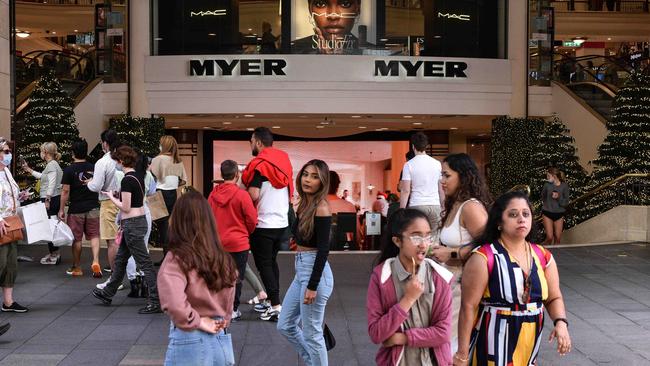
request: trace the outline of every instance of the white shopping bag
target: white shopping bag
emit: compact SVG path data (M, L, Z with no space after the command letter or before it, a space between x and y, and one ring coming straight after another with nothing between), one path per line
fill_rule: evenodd
M57 218L50 218L49 221L50 227L53 234L52 242L54 246L71 246L74 240L74 236L71 229L65 222L61 221Z
M53 235L44 203L38 202L18 208L18 213L24 223L27 241L28 244L32 244L41 241L52 241Z

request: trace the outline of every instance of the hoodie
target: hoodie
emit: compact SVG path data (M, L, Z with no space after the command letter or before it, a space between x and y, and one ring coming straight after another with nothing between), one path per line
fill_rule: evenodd
M293 174L292 167L289 157L284 151L271 147L266 147L253 159L249 163L242 174L242 183L248 188L255 175L255 171L259 171L261 175L267 178L272 186L277 189L288 187L289 191L289 197L293 197L293 193L294 187L292 178Z
M249 235L254 231L257 224L257 212L250 195L235 184L230 182L227 182L216 186L210 194L208 200L216 221L219 238L224 248L228 252L238 252L250 250Z

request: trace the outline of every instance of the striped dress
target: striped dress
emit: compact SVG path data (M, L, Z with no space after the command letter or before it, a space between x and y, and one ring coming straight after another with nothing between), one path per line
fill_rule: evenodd
M536 360L542 338L544 315L543 301L548 298L548 287L544 271L553 258L550 252L541 246L531 243L530 256L533 263L528 281L522 270L499 241L476 248L474 252L484 257L487 262L489 276L488 284L479 307L470 343L470 365L479 366L523 366L536 365ZM528 300L525 304L526 287L529 293Z

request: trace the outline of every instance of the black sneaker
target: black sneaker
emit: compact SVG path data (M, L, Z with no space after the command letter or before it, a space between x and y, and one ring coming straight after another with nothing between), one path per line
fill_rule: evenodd
M160 305L154 304L147 304L147 306L143 308L139 309L138 313L141 314L151 314L162 313L162 311L160 307Z
M112 273L112 270L110 266L106 266L108 267L103 268L103 271L108 273Z
M100 300L104 305L111 305L112 301L112 299L106 296L103 292L104 291L96 288L92 290L92 295L96 298Z
M28 308L25 307L21 305L16 302L13 302L10 306L6 306L3 301L1 310L4 312L11 312L24 313L28 311Z
M265 312L260 315L260 319L264 321L268 321L277 322L280 314L281 308L274 308L272 307L268 309Z
M1 325L0 326L0 336L7 332L10 328L11 327L10 323L6 323Z

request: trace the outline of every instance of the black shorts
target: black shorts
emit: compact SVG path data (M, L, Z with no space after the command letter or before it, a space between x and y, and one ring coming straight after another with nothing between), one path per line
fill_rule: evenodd
M545 216L555 222L563 218L564 214L565 213L554 213L543 210L542 213L543 216Z

